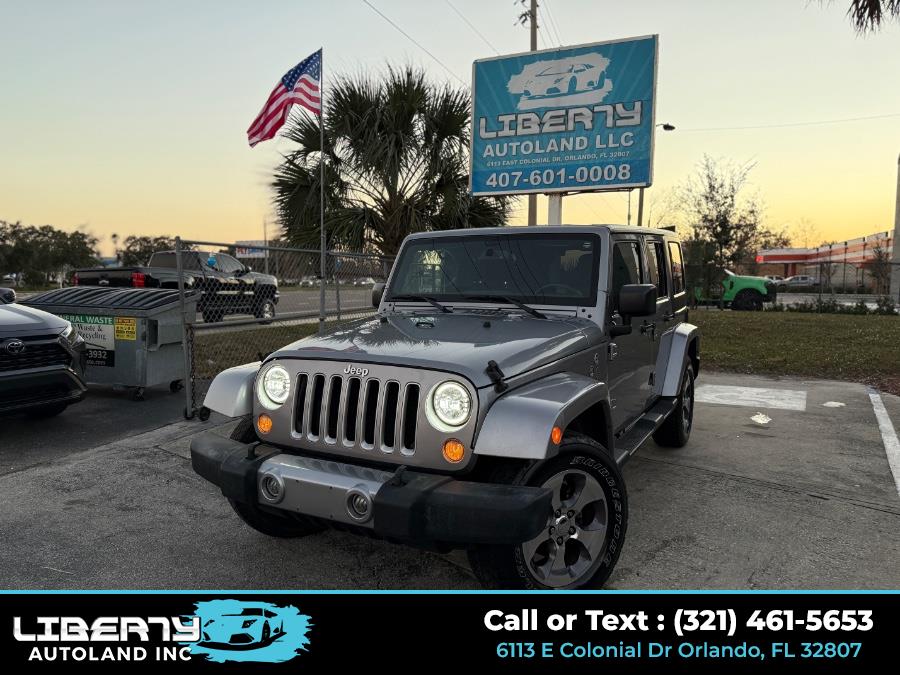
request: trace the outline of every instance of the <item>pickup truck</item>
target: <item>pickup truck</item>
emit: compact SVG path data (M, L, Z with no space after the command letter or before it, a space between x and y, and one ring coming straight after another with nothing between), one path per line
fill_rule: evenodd
M254 272L229 254L198 251L183 251L182 262L185 289L201 292L198 309L206 323L221 321L226 315L248 313L260 319L270 320L275 317L275 307L279 300L278 283L274 276ZM172 250L153 253L146 266L79 269L73 273L73 285L151 288L177 288L178 284L176 253Z

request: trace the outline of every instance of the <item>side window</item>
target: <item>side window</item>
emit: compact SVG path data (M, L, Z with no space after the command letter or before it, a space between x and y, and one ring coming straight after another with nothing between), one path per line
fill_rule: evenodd
M242 269L242 265L236 259L229 255L225 254L217 254L217 267L221 272L228 273L233 273Z
M684 270L681 247L679 243L675 242L669 242L668 246L670 255L672 268L673 290L675 294L682 293L685 289Z
M622 286L629 284L638 284L643 283L640 249L639 242L617 242L613 248L612 264L613 268L612 273L611 299L613 312L618 311L619 303L619 293Z
M668 276L666 270L665 248L661 241L647 240L648 267L650 274L650 282L657 286L657 297L662 300L668 296Z

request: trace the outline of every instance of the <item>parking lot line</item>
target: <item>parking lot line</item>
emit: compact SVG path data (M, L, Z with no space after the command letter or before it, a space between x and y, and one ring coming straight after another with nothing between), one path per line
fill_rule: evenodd
M900 495L900 443L892 423L879 393L873 389L869 389L869 396L878 424L890 468L899 497Z
M807 395L806 391L783 389L704 384L696 387L696 402L735 406L805 411Z

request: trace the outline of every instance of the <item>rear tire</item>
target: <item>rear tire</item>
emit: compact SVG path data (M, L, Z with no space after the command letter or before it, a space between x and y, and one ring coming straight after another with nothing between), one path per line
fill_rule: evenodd
M230 505L241 520L255 530L270 537L283 538L292 538L305 536L318 533L327 528L313 519L303 516L284 516L264 510L257 505L229 499ZM242 418L231 434L229 438L244 443L258 442L250 415Z
M683 372L680 391L675 408L659 428L654 432L653 439L659 445L664 447L679 448L687 444L692 428L694 404L694 377L692 365L687 364Z
M756 290L745 289L739 292L731 304L733 309L741 311L760 311L763 307L763 296Z
M554 504L560 510L548 513L547 528L531 541L515 545L481 545L470 550L468 554L473 571L484 587L498 589L572 589L601 587L613 571L624 543L628 516L627 493L619 468L603 447L592 439L579 434L567 434L561 443L559 455L536 464L525 465L504 463L497 466L488 480L492 482L525 485L560 485L559 494L554 490ZM551 570L558 565L565 569L565 573L553 575ZM562 498L568 480L570 485L567 499ZM561 546L553 536L565 535ZM543 578L538 570L543 567L546 572Z

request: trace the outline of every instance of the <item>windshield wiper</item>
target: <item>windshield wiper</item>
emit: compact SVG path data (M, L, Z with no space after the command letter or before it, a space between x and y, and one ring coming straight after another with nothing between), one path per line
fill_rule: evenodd
M548 317L539 311L511 297L500 295L470 295L465 298L466 300L479 301L499 302L513 305L524 311L530 315L538 318L545 319Z
M443 305L431 297L422 295L406 294L391 296L390 301L400 301L427 302L437 309L444 313L452 313L453 310Z

